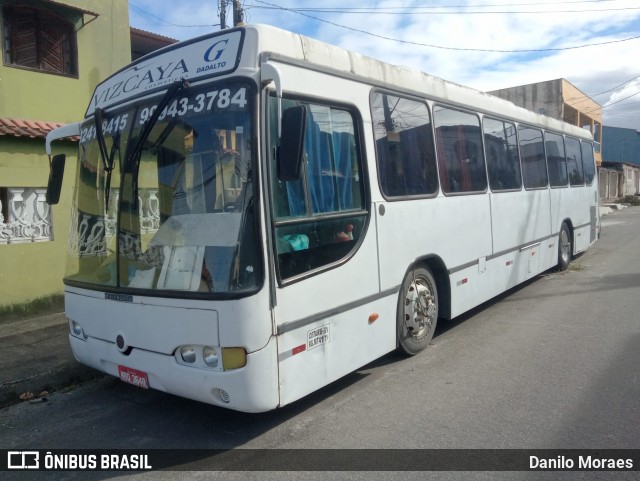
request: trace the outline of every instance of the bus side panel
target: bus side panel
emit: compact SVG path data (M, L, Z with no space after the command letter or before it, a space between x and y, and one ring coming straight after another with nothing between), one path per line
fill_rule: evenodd
M280 392L281 406L290 403L350 373L371 361L384 355L396 348L396 314L397 295L393 293L370 304L358 307L280 335L278 339ZM375 321L369 322L372 313L379 315Z
M498 283L504 288L495 293L495 295L520 283L555 265L557 258L557 237L553 235L551 207L552 203L548 189L526 191L493 193L491 197L492 206L493 254L499 261L496 268L503 272L504 280Z
M581 215L579 223L575 224L577 228L574 234L574 253L578 253L588 249L590 245L594 242L598 223L598 208L597 203L598 199L597 190L597 184L595 180L591 186L587 186L580 188L580 203L579 207Z
M550 209L550 202L548 189L527 191L498 193L491 194L492 223L493 235L493 255L509 251L516 251L531 244L538 242L551 234L551 227L549 215ZM555 230L559 230L559 225Z
M575 199L576 189L571 189L567 187L561 188L553 188L550 190L551 206L551 225L552 233L557 234L559 233L562 223L566 219L571 220L572 224L576 221L571 217L576 211Z
M432 199L396 202L384 202L376 206L376 211L379 242L381 290L399 286L402 282L408 268L418 259L431 255L439 257L450 272L457 273L468 265L472 266L467 273L467 283L473 281L468 276L485 276L484 264L486 257L491 254L491 224L489 196L485 194L446 197L442 196ZM451 276L452 314L454 316L488 299L488 292L493 292L493 288L478 290L464 289L464 282L458 286Z
M505 291L549 268L554 263L556 240L551 235L549 214L550 204L548 190L542 190L496 193L490 194L491 216L489 223L492 245L485 261L481 257L478 263L457 271L453 266L450 278L452 310L452 316L456 316ZM482 217L478 216L475 222L457 229L458 235L461 239L476 238ZM465 245L470 246L475 243L470 242Z
M285 404L297 399L387 353L395 348L395 308L398 296L387 294L386 301L382 300L379 288L375 225L371 221L362 243L352 256L339 265L280 288L276 290L277 304L274 311L278 333L278 351L281 403ZM367 320L372 313L380 315L377 321L369 325ZM328 339L323 338L324 334L316 329L328 326ZM307 345L309 334L312 339L311 345Z
M574 230L574 253L577 254L587 249L590 245L590 234L591 228L590 224Z
M599 197L598 175L596 175L593 180L593 184L587 188L588 192L590 208L590 222L591 226L590 237L590 246L597 240L600 230Z
M554 234L559 232L563 221L569 220L574 229L573 234L573 253L578 253L588 248L591 242L591 227L592 223L591 206L594 202L594 196L592 192L592 187L579 186L565 188L551 189L551 214L552 222L551 226Z

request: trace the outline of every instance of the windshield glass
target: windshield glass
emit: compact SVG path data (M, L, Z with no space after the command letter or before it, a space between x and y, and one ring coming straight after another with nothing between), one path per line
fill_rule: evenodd
M163 99L162 95L122 108L99 113L103 136L97 136L96 119L92 117L83 124L81 131L79 165L70 234L66 281L109 287L214 293L225 293L256 289L262 282L260 245L256 239L257 231L252 179L251 124L252 98L250 85L241 83L218 83L179 91L171 98L165 97L166 104L153 124L154 114Z

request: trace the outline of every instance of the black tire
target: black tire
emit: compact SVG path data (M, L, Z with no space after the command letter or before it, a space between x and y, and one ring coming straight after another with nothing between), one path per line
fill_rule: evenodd
M572 254L572 239L568 225L564 222L561 227L559 236L558 257L558 270L563 271L567 270L571 260Z
M400 290L397 313L397 325L398 349L408 355L414 355L426 348L433 337L438 317L438 296L436 283L430 270L425 267L417 266L407 273Z

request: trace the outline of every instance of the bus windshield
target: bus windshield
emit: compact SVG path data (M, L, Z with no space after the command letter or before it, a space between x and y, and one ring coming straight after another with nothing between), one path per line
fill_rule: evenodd
M102 111L85 121L81 129L79 164L72 212L66 281L71 284L90 284L103 288L141 289L201 293L227 294L253 290L262 283L260 244L257 235L252 176L253 154L251 150L252 94L249 84L228 82L185 88L171 97L166 94L162 105L162 96L142 100L117 109ZM99 124L103 135L96 135Z

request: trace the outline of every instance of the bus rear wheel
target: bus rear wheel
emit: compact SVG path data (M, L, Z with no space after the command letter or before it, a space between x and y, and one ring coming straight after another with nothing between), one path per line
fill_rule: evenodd
M570 233L569 228L566 223L563 223L561 227L559 238L558 257L558 271L565 271L568 267L571 260L572 246L571 234Z
M419 266L409 271L402 284L399 300L397 315L398 341L400 351L408 355L414 355L426 348L433 337L438 317L438 296L436 284L433 275L428 268Z

